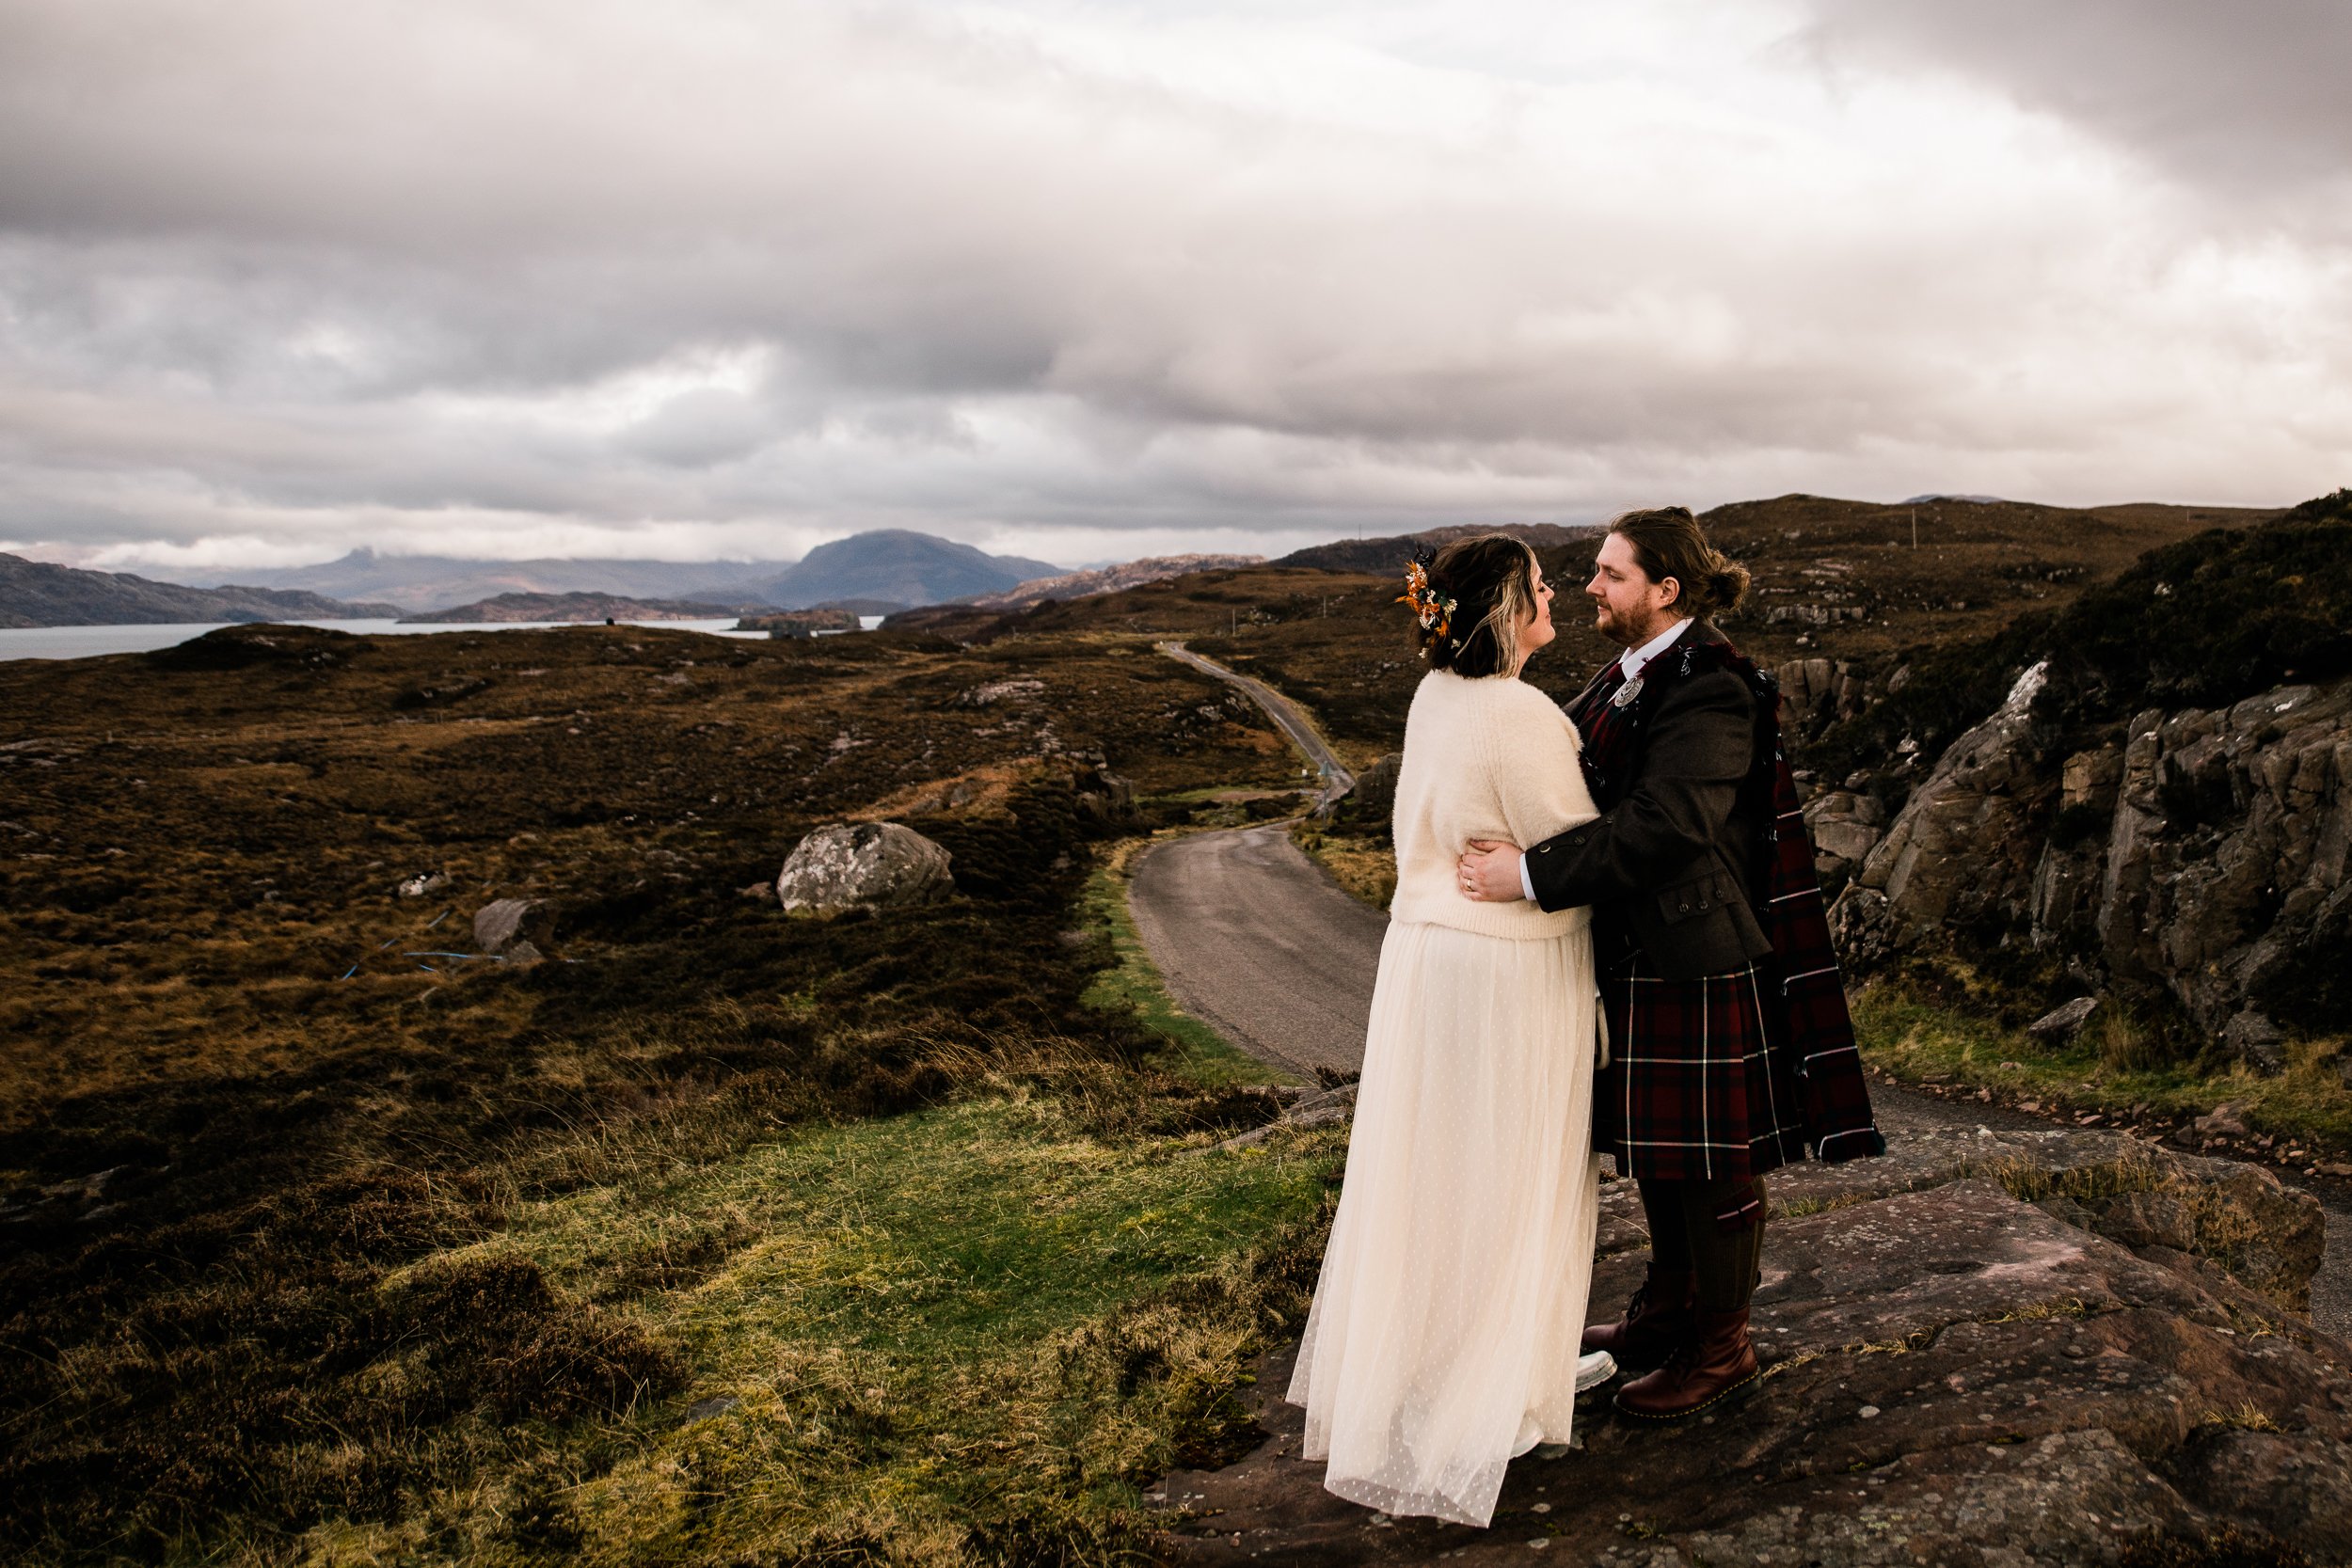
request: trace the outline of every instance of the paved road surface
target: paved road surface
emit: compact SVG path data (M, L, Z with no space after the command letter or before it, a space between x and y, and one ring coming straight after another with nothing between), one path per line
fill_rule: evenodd
M1290 841L1286 823L1195 834L1158 845L1140 859L1130 889L1137 933L1180 1006L1254 1055L1311 1078L1315 1066L1359 1070L1370 1001L1386 918L1351 896ZM1880 1125L1891 1136L1926 1127L2047 1128L2049 1120L1987 1105L1954 1104L1874 1083L1872 1096ZM2326 1259L2313 1284L2312 1319L2324 1330L2352 1338L2352 1211L2334 1188L2314 1188L2328 1211ZM1309 726L1264 687L1168 643L1161 650L1232 680L1262 703L1289 734L1313 739L1311 760L1329 758Z
M1262 681L1232 671L1212 659L1189 651L1182 641L1164 641L1154 645L1160 653L1234 686L1252 698L1323 775L1322 801L1335 800L1353 787L1355 780L1311 725L1288 699Z
M1250 1053L1311 1079L1317 1065L1351 1071L1360 1069L1370 1001L1387 916L1352 898L1292 843L1285 823L1194 834L1159 844L1139 859L1131 884L1131 907L1139 935L1179 1005Z

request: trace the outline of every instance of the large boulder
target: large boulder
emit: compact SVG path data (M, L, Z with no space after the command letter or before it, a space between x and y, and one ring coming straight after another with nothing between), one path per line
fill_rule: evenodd
M2299 1312L2325 1230L2318 1204L2258 1169L2163 1151L2114 1132L1949 1132L1908 1134L1885 1159L1787 1168L1770 1178L1773 1210L1752 1322L1765 1379L1747 1402L1664 1430L1616 1417L1602 1393L1581 1401L1574 1449L1552 1460L1533 1452L1511 1464L1489 1531L1375 1514L1321 1490L1322 1466L1298 1458L1303 1413L1282 1402L1295 1348L1269 1351L1244 1399L1268 1435L1260 1449L1219 1471L1179 1470L1147 1494L1168 1515L1159 1545L1176 1562L1232 1562L1236 1533L1267 1560L1428 1561L1461 1548L1535 1560L1692 1568L1701 1563L2058 1565L2119 1561L2347 1561L2352 1543L2352 1346L2313 1329ZM1647 1239L1632 1182L1605 1186L1590 1315L1612 1316L1641 1277ZM2240 1557L2202 1555L2234 1535Z
M474 943L479 952L504 955L528 944L535 954L553 935L556 911L548 901L533 899L501 899L484 906L473 918Z
M952 891L951 854L945 847L900 823L826 824L808 834L787 860L776 880L777 900L787 913L831 914L860 906L873 908L915 904L944 897Z

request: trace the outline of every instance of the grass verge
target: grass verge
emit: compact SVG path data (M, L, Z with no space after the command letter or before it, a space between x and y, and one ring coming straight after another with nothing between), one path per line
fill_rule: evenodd
M2263 1076L2239 1064L2210 1073L2185 1063L2149 1065L2130 1017L2106 1007L2074 1040L2050 1045L1985 1016L1918 996L1896 981L1883 980L1855 989L1851 995L1859 1041L1867 1063L1904 1085L1945 1096L1961 1095L2032 1113L2097 1122L2185 1125L2226 1104L2234 1106L2249 1132L2240 1139L2225 1133L2209 1140L2285 1165L2327 1173L2352 1154L2352 1093L2338 1070L2346 1044L2342 1037L2293 1041L2283 1072Z
M721 1162L530 1204L501 1236L423 1260L411 1275L480 1271L494 1258L537 1269L556 1289L637 1323L691 1369L683 1386L584 1447L553 1432L543 1449L479 1488L381 1526L322 1526L307 1544L316 1556L367 1560L413 1554L482 1562L800 1561L925 1563L1110 1561L1138 1548L1149 1527L1139 1483L1178 1465L1219 1463L1259 1439L1236 1398L1250 1355L1303 1317L1332 1205L1345 1129L1287 1134L1260 1149L1179 1158L1214 1137L1099 1139L1057 1098L1009 1081L993 1092L904 1116L807 1130Z
M1303 851L1325 867L1347 893L1363 903L1385 911L1394 896L1396 882L1395 852L1386 834L1350 833L1316 825L1311 818L1294 827L1292 837Z

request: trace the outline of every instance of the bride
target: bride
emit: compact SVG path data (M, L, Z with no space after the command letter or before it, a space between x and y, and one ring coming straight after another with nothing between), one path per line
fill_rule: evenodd
M1517 676L1528 657L1554 638L1548 587L1533 550L1506 534L1455 541L1406 571L1427 672L1412 698L1393 818L1398 880L1377 974L1343 1186L1287 1400L1307 1408L1304 1458L1327 1460L1327 1489L1379 1511L1486 1526L1509 1460L1537 1445L1569 1440L1596 1233L1598 1164L1589 1136L1597 1019L1587 908L1546 913L1532 903L1470 902L1456 886L1455 860L1471 838L1534 844L1597 816L1580 769L1578 734L1557 705ZM1586 1386L1614 1374L1605 1354L1581 1358Z

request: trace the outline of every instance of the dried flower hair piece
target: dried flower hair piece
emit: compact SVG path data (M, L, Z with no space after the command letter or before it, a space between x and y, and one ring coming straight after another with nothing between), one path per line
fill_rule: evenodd
M1424 546L1407 564L1405 571L1406 590L1394 602L1406 603L1413 609L1423 630L1433 632L1435 640L1444 641L1449 633L1452 616L1457 607L1456 599L1437 592L1428 580L1427 566L1435 555Z

